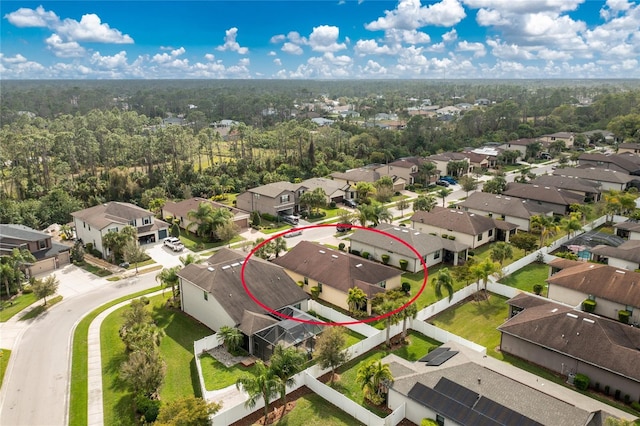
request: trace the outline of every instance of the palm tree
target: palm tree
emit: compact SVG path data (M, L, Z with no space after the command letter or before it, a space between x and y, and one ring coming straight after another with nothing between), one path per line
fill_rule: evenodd
M487 283L489 276L501 270L500 265L496 262L491 261L491 259L487 259L480 263L476 264L471 267L471 270L474 276L478 280L477 284L479 289L480 280L482 280L485 297L487 297Z
M12 266L8 263L0 263L0 275L4 284L7 298L11 298L10 286L10 282L14 281L14 270Z
M286 387L295 385L295 380L293 376L302 371L306 359L305 355L300 349L293 347L284 348L280 343L275 348L270 360L270 370L277 379L283 406L286 406Z
M267 368L261 360L258 360L255 365L254 375L240 377L236 382L236 389L242 389L248 393L249 398L245 403L246 408L254 408L259 398L262 397L265 403L264 410L265 421L268 415L269 405L272 397L277 396L278 382L271 370Z
M385 299L383 302L376 306L375 310L378 315L384 315L394 311L401 307L401 302L397 300ZM390 338L390 330L391 326L397 324L400 318L400 314L396 312L396 313L389 315L385 318L386 324L386 343L387 347L391 347Z
M369 210L370 216L370 220L377 226L381 222L389 222L389 223L393 220L393 216L391 213L383 204L375 202L370 206Z
M389 364L384 364L379 360L373 360L360 367L357 371L356 382L362 386L364 396L372 402L377 404L382 401L383 386L385 382L393 382L393 376Z
M287 243L285 239L281 237L278 237L271 242L271 247L276 258L280 257L279 256L279 253L287 250Z
M449 296L449 302L452 299L454 292L453 286L454 282L449 269L445 267L439 270L437 275L432 281L435 287L435 294L438 299L441 299L443 295L442 291L443 287L447 292Z
M513 257L513 250L511 246L505 242L498 242L493 247L490 254L491 260L499 262L500 266L502 267L504 261Z
M357 287L353 287L348 290L347 302L349 307L349 311L354 314L361 311L363 307L366 307L367 301L367 297L363 290Z
M155 276L156 281L159 281L165 289L170 284L172 291L172 297L175 298L176 296L175 286L178 284L179 280L177 273L181 267L177 266L170 268L165 268Z
M194 226L196 229L196 234L203 239L211 236L215 229L213 222L213 208L211 204L202 201L198 206L196 210L192 210L187 213L188 218L191 222L186 229L191 230Z
M24 274L25 266L33 263L37 260L30 251L26 249L13 248L10 256L9 257L9 262L12 266L14 270L14 279L17 279L18 285L21 290L22 288L22 281Z
M420 165L419 170L420 174L424 176L425 182L425 188L429 185L431 176L435 176L439 174L439 171L437 170L437 166L436 164L429 161Z
M530 222L532 231L540 233L540 247L543 247L546 237L553 235L557 232L558 228L551 217L542 215L535 215L537 216L532 216Z
M227 326L223 326L219 329L218 333L223 339L223 343L226 348L230 353L234 353L242 342L243 338L243 334L239 329L232 327Z
M438 195L442 200L442 207L444 208L446 207L445 204L446 197L452 192L451 190L447 188L442 188L444 189L440 189L437 193Z
M358 206L356 216L357 214L357 219L361 226L364 227L366 226L368 221L370 217L370 208L368 205L362 204Z
M413 203L413 211L425 211L430 212L437 203L436 198L431 194L427 194L426 196L422 195L418 196Z
M410 303L405 309L400 312L403 322L403 328L401 336L404 342L406 340L407 332L407 321L409 318L414 319L416 318L418 312L416 303Z
M179 259L182 265L186 266L190 264L197 264L202 262L202 259L199 259L198 255L191 253L188 254L184 256L180 256Z
M568 237L570 238L574 231L582 230L582 226L579 219L572 213L570 216L562 219L560 223L560 228L567 233Z

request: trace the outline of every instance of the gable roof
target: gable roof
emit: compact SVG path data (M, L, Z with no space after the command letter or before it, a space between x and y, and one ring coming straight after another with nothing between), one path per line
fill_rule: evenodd
M502 228L504 226L511 229L517 228L517 225L512 224L477 214L451 209L444 208L436 206L430 212L424 211L416 211L410 220L413 222L418 222L426 224L450 231L458 232L469 235L478 235L498 226L499 221Z
M640 240L629 240L624 243L616 247L605 245L599 245L590 249L590 252L598 255L620 259L636 263L640 263Z
M246 191L249 192L258 194L272 198L276 197L282 193L288 191L294 192L304 185L299 184L295 184L285 181L279 181L249 189Z
M99 229L102 229L114 223L126 225L131 221L141 218L153 216L153 213L142 208L129 203L117 202L111 202L98 205L82 210L74 212L71 215Z
M407 243L416 250L423 256L444 249L453 252L459 252L469 248L469 246L460 242L416 231L406 227L398 227L388 224L380 224L375 229L392 235ZM418 258L414 252L410 248L396 240L378 232L358 229L348 239L390 251L409 258L416 259Z
M526 147L535 143L539 143L541 142L537 139L530 138L525 138L521 139L513 140L507 142L506 144L524 146Z
M436 161L462 161L467 160L469 158L462 153L452 152L443 152L445 153L431 155L426 158L427 160Z
M553 171L553 175L574 177L586 179L593 181L597 181L606 182L626 184L636 178L634 177L622 172L617 171L604 168L590 167L572 168L574 167L567 167L563 168L559 168Z
M640 273L630 271L626 271L607 265L588 263L582 263L582 264L564 269L545 280L550 284L557 285L578 291L587 295L592 295L624 305L628 305L640 308Z
M331 179L325 178L311 178L301 182L300 186L306 187L308 191L312 191L317 188L322 188L327 196L331 195L337 191L343 191L348 190L350 186L346 184L340 183Z
M583 153L578 158L578 163L587 162L596 162L606 164L614 164L619 167L623 169L627 172L631 174L640 171L640 166L626 156L614 154L610 155L606 155L599 153Z
M504 196L483 192L472 192L466 200L457 204L457 206L486 212L496 214L526 219L528 220L531 216L552 211L541 206L533 204L521 198Z
M355 182L367 182L372 183L376 181L381 177L380 173L372 169L366 168L355 169L349 170L345 172L335 172L330 175L332 178Z
M226 250L220 258L211 257L215 263L205 264L190 264L178 272L178 276L211 294L223 308L236 324L241 324L246 311L262 314L268 314L266 310L254 302L244 289L241 278L241 269L245 260L245 254L237 252L235 257L231 256L234 250ZM272 309L276 310L288 305L293 305L307 299L308 295L296 284L282 268L269 262L254 257L247 261L244 267L244 278L248 289L253 296Z
M558 303L550 302L542 305L528 307L497 328L502 332L580 360L634 380L640 383L640 371L637 367L640 363L640 330L619 322L586 313Z
M584 197L566 190L551 186L544 186L512 182L507 184L506 190L501 194L504 196L512 196L524 199L545 202L553 204L569 206L574 203L584 203Z
M599 185L589 180L575 177L570 177L554 175L541 175L529 182L529 184L547 187L554 187L570 191L578 191L586 193L600 193Z
M633 232L640 232L640 222L628 221L624 222L620 222L622 223L613 224L614 228L625 230Z
M317 243L306 241L302 241L284 255L274 260L273 263L299 274L346 293L351 288L355 286L363 290L368 297L380 292L384 292L384 288L377 285L381 282L399 276L402 272L391 267L370 261L358 256L328 248Z
M232 207L200 197L194 197L177 202L167 201L162 209L172 213L175 216L187 217L190 211L193 211L197 209L201 203L208 203L214 208L223 208L228 210L233 213L235 219L250 217L248 213L239 209Z
M49 238L51 238L51 235L31 228L23 225L15 224L0 224L0 240L3 238L10 238L20 240L33 242L38 241Z

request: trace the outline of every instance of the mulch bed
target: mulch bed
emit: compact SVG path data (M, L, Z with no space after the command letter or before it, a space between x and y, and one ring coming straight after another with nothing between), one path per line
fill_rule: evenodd
M263 408L236 422L231 424L231 426L239 426L264 425L264 410ZM287 407L286 411L287 413L295 407L295 403L297 399L306 395L314 393L307 387L302 385L302 387L292 392L287 395ZM280 398L276 401L270 403L269 410L269 423L265 424L272 424L274 419L279 420L282 414L282 402Z

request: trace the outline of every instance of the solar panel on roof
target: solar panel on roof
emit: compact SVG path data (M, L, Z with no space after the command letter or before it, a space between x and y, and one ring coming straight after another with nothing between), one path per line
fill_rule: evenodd
M499 423L506 426L542 426L542 424L531 419L486 397L481 397L477 404L475 405L474 410L484 415L485 416L495 420Z
M446 378L442 377L433 389L447 396L468 407L472 407L478 399L479 394Z
M427 362L443 352L450 350L448 349L450 348L441 347L437 347L419 360L419 362Z
M426 363L427 366L438 366L442 364L454 356L458 353L458 351L454 351L448 350L450 351L443 352L431 360Z

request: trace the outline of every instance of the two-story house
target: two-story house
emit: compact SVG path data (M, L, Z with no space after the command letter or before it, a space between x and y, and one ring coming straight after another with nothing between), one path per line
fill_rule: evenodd
M236 207L249 212L257 211L275 216L282 215L288 215L296 213L299 209L298 201L300 196L305 192L306 188L300 184L295 184L285 181L280 181L253 188L237 196L236 201Z
M502 195L509 197L515 197L527 200L529 203L538 205L540 209L551 209L555 215L565 215L569 213L571 204L585 204L585 197L570 191L549 186L545 186L517 183L512 182L508 184L506 189Z
M152 212L129 203L117 202L109 202L72 213L77 238L85 244L91 243L95 249L101 252L104 256L109 255L103 245L103 236L110 232L118 232L128 225L132 226L137 229L138 243L143 244L157 242L167 237L170 225L163 221L155 218Z
M70 262L70 253L71 247L52 241L52 236L44 232L38 231L23 225L9 224L0 224L0 256L8 256L12 254L13 249L26 249L34 256L36 260L33 264L27 265L27 269L28 276L32 276L54 270Z

